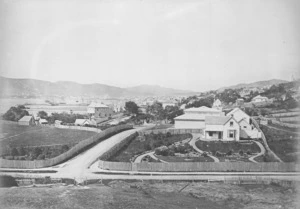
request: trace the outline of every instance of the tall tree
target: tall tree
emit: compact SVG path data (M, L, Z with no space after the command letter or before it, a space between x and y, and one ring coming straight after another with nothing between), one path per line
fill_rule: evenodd
M4 120L17 121L23 117L30 114L28 112L23 105L20 105L16 107L11 107L3 116L3 118Z
M125 103L125 110L130 113L134 114L138 114L138 106L135 102L131 101L129 101Z

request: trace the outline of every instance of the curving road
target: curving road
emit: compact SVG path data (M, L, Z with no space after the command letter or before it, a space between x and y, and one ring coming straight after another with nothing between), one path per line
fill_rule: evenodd
M249 160L255 163L259 163L253 159L255 158L265 154L265 150L266 151L264 147L260 142L254 141L260 148L261 152L256 155L249 158Z
M198 148L195 144L197 139L198 139L201 137L197 134L193 134L192 133L193 137L190 141L189 143L193 148L193 149L202 154L204 152ZM215 162L220 162L219 159L213 156L208 154L208 156L212 158L214 161Z

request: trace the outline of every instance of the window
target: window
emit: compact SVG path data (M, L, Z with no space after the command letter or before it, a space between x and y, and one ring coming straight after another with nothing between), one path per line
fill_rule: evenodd
M235 131L233 130L229 130L228 134L228 138L234 138L235 136Z
M230 124L231 128L233 125L233 121L231 121Z
M244 128L247 128L245 125Z
M212 132L208 132L209 134L209 136L213 136L213 133Z

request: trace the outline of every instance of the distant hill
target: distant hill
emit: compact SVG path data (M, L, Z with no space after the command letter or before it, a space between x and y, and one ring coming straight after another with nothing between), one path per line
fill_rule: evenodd
M15 79L3 77L0 76L0 97L31 97L54 96L87 96L94 97L117 98L129 96L157 96L170 95L184 94L188 93L193 94L193 92L167 88L156 86L145 85L128 88L123 88L101 84L96 83L94 84L81 84L74 82L65 81L53 82L31 79Z
M162 87L157 85L141 85L133 87L132 87L125 89L129 92L135 94L146 94L155 96L156 95L170 95L191 94L195 94L196 92L189 91L185 90L181 90L169 88Z
M289 82L289 81L277 79L270 79L272 80L261 81L250 83L243 83L231 86L225 87L223 87L217 90L218 91L222 91L226 89L233 89L248 88L263 87L275 85L283 83L285 83Z

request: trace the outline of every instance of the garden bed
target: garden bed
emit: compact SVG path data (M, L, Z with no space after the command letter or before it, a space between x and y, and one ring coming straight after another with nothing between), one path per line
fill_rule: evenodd
M211 158L207 156L207 157L202 156L196 157L185 157L169 156L160 156L156 155L158 159L168 162L213 162L215 161Z
M151 134L143 136L138 136L127 145L122 148L117 155L116 155L109 159L109 161L124 162L130 162L130 159L137 155L139 155L146 151L154 150L156 148L162 146L168 146L176 142L184 140L192 137L191 134L177 134L173 135L169 134L164 134L161 133L157 134Z

